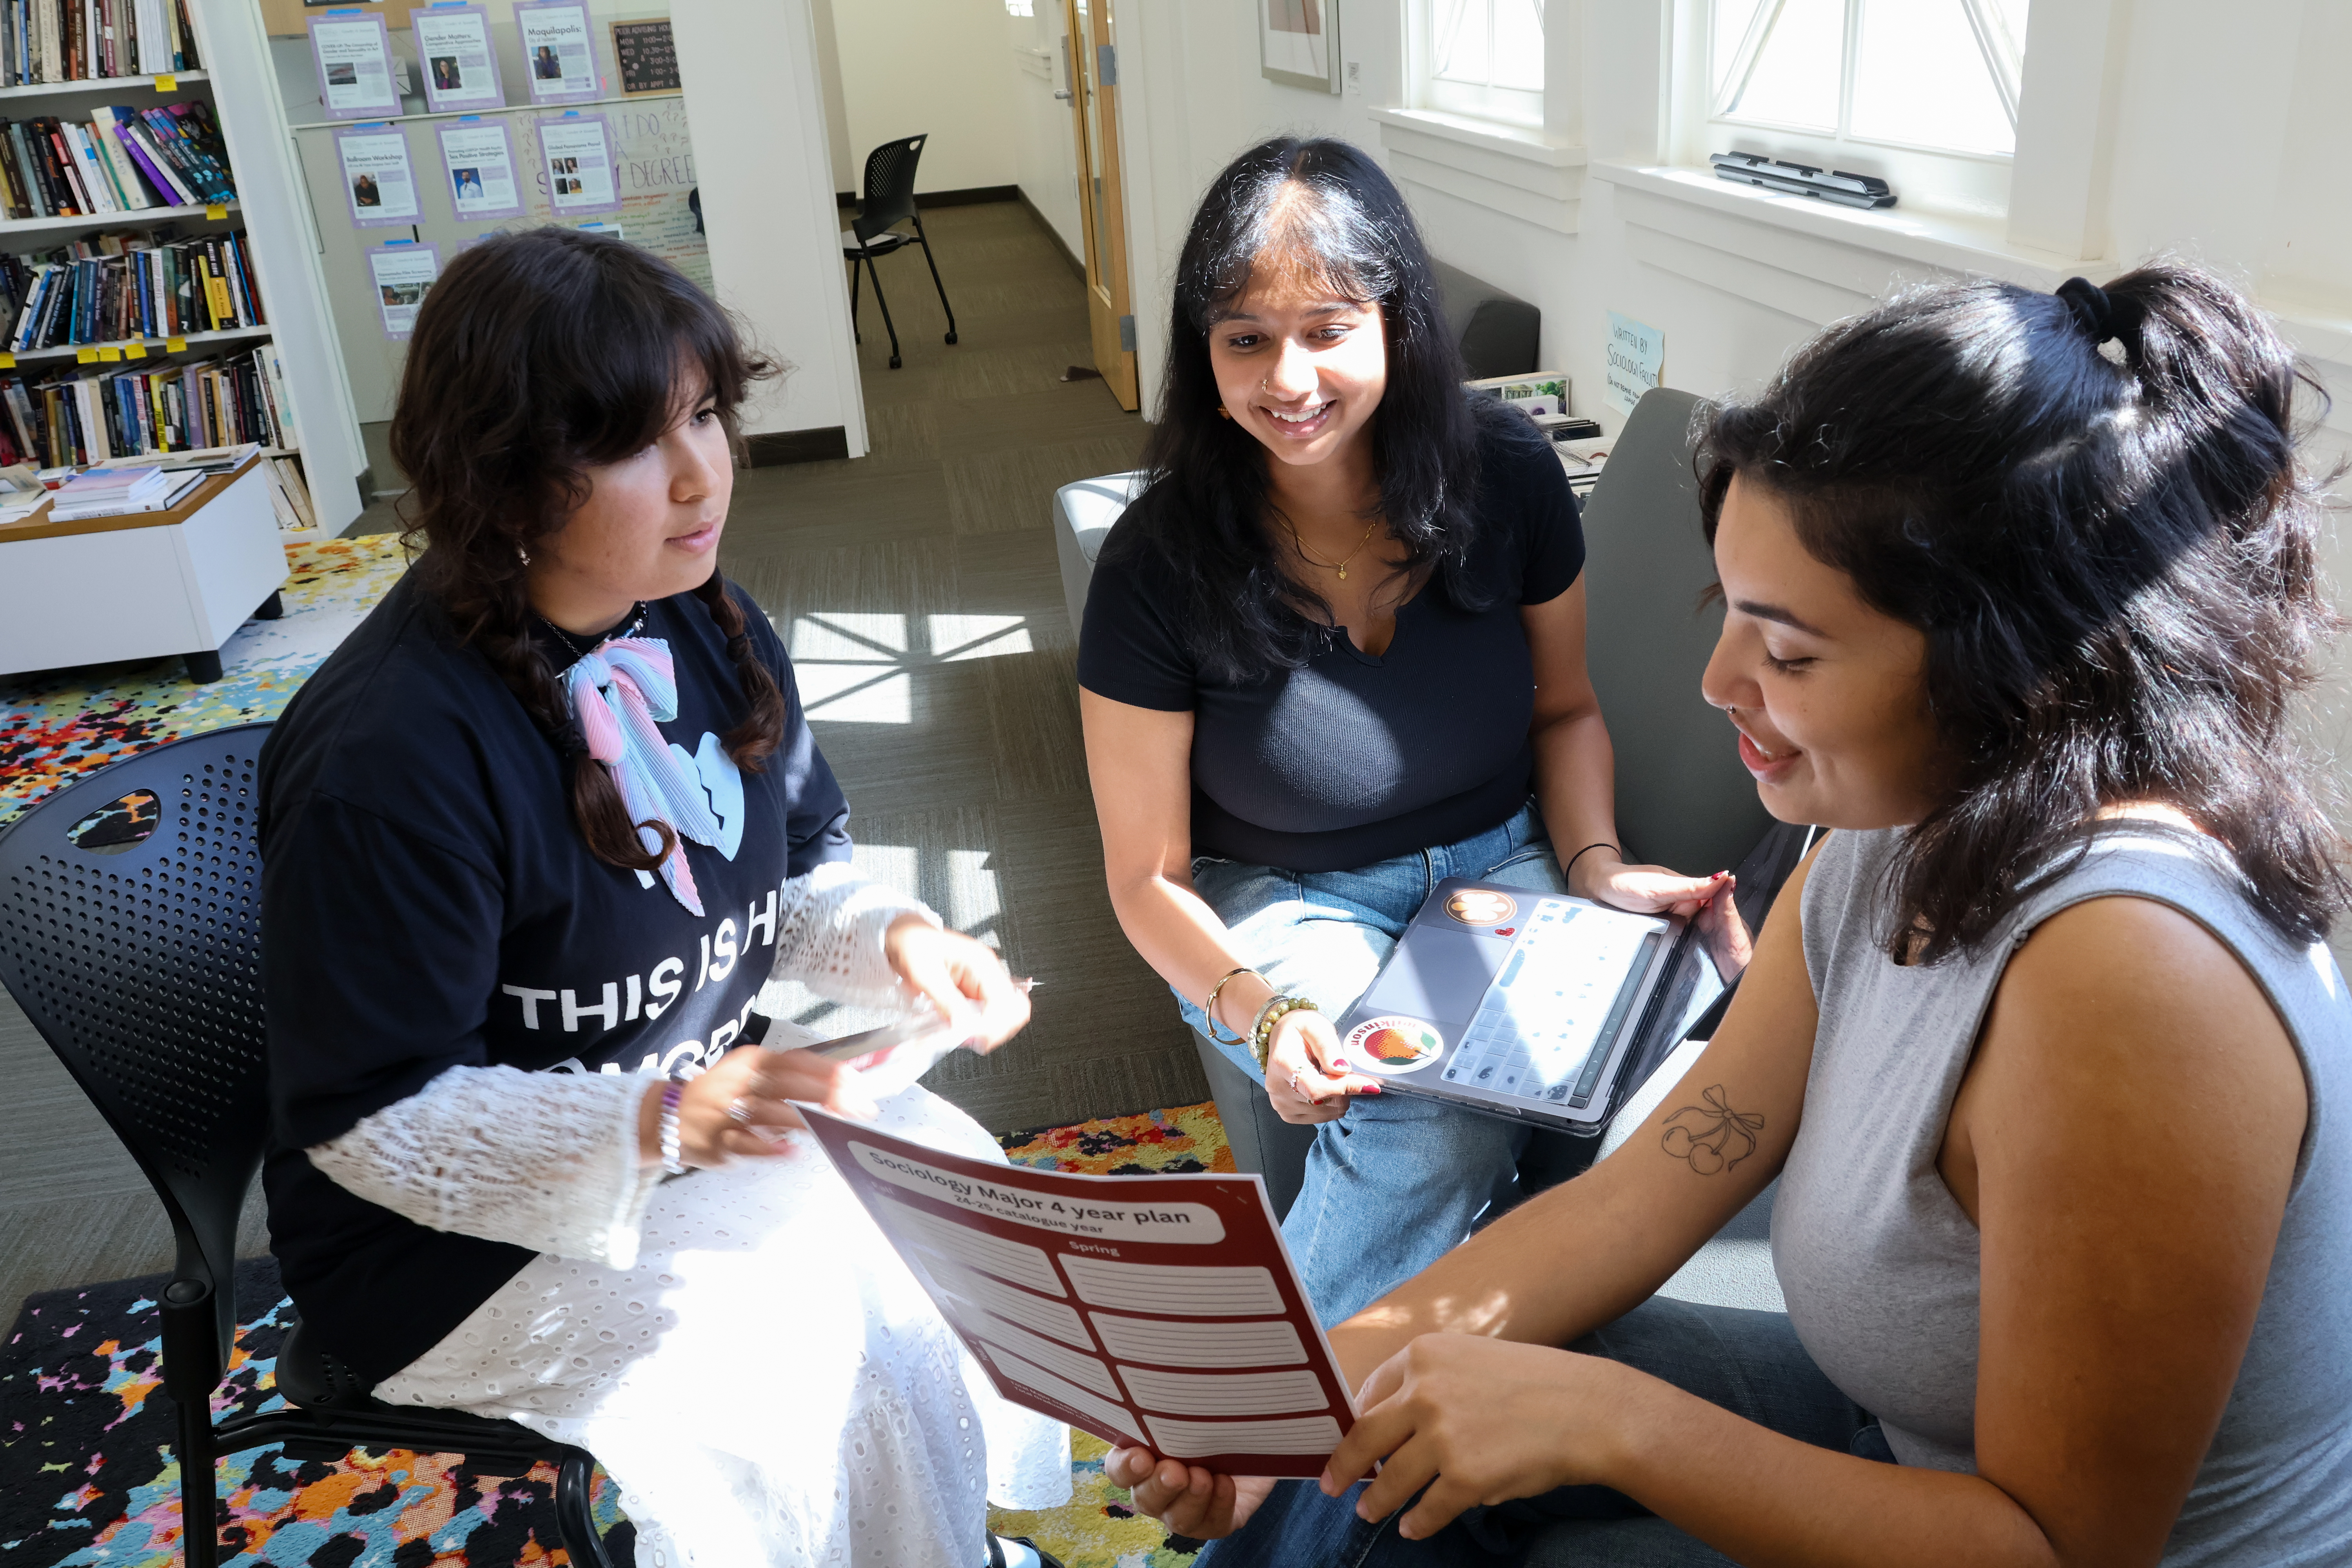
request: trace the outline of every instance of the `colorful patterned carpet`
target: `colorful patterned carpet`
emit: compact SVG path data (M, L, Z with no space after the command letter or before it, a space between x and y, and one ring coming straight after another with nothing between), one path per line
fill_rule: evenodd
M277 621L248 621L222 649L223 679L202 686L188 681L181 659L172 658L0 679L0 826L78 776L143 749L202 731L276 718L294 691L406 570L406 559L394 534L286 543L290 576L281 591L286 614Z
M156 1372L160 1277L31 1297L0 1354L0 1568L175 1568L181 1560L177 1468L170 1451L173 1419ZM518 1479L496 1478L402 1450L333 1463L288 1460L273 1447L229 1456L221 1464L224 1563L310 1568L520 1568L566 1562L553 1526L551 1468ZM1009 1157L1023 1163L1085 1174L1234 1170L1213 1105L1202 1104L1003 1137ZM1160 1526L1134 1513L1101 1474L1102 1443L1074 1434L1074 1501L1055 1510L992 1515L998 1533L1030 1536L1070 1568L1178 1568L1192 1558L1167 1550ZM242 1326L215 1413L257 1408L274 1397L274 1360L291 1310L278 1295L274 1264L265 1258L239 1265L238 1300L274 1303ZM598 1524L630 1538L607 1484L599 1487Z

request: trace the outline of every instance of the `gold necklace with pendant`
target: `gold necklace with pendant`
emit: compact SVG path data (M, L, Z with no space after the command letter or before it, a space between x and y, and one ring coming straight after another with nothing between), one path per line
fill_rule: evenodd
M1293 535L1294 546L1302 560L1321 569L1335 570L1339 579L1343 582L1348 579L1348 565L1363 549L1379 525L1379 520L1375 519L1357 545L1341 562L1335 564L1317 561L1305 551L1302 541L1294 525L1285 517L1286 526Z

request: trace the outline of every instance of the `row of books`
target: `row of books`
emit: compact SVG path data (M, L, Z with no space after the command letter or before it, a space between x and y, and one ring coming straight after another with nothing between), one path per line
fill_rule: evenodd
M5 407L6 429L0 431L0 456L42 467L85 465L123 456L142 456L247 443L281 447L294 446L283 374L273 346L243 355L117 371L80 367L31 382L21 376L0 377L0 407Z
M209 112L201 102L184 101L141 110L120 105L96 110L89 123L44 117L0 121L0 198L13 218L107 215L153 208L225 203L236 197L224 144Z
M128 235L100 236L44 257L0 255L0 310L9 325L6 345L11 352L252 327L267 324L252 273L247 237L239 232L184 238Z
M184 0L0 0L0 87L177 72L199 68L194 36Z

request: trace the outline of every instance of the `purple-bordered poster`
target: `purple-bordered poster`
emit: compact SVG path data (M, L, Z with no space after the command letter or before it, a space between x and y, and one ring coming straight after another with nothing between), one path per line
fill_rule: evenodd
M466 0L438 0L435 5L410 13L424 90L432 113L463 113L506 106L487 6Z
M519 0L514 8L532 102L541 105L589 101L603 96L589 9L583 0Z
M446 193L457 221L496 220L523 216L525 205L508 127L503 120L469 115L436 127Z
M403 127L394 123L377 121L337 130L333 136L351 219L356 228L406 226L421 222L423 215L412 160Z
M331 9L309 20L308 28L320 87L320 100L327 118L337 120L382 120L401 114L402 107L383 16L354 9Z
M614 137L606 116L570 110L560 116L541 117L536 123L541 153L541 174L553 216L560 219L621 211L622 204Z
M435 245L412 241L394 241L366 251L373 283L377 291L384 334L390 340L402 342L411 337L421 305L438 275L438 251Z

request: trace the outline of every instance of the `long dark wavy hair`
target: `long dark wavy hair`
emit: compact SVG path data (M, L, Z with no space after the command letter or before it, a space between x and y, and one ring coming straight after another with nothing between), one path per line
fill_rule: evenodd
M668 263L625 241L551 226L486 237L457 255L428 294L415 322L390 434L391 454L412 485L399 504L420 584L446 612L459 642L480 652L567 761L573 815L592 852L614 867L651 870L669 854L675 836L653 822L661 847L646 849L607 769L591 759L551 664L530 632L526 556L589 496L587 468L622 459L651 445L698 393L709 397L734 439L737 413L751 386L775 368L745 348L726 312ZM776 682L749 639L744 615L716 569L695 593L727 638L746 710L723 742L740 766L755 773L781 741L785 708Z
M1239 423L1223 419L1210 356L1210 331L1235 308L1258 266L1276 258L1284 268L1304 268L1343 298L1381 311L1388 380L1371 424L1380 487L1379 515L1404 551L1402 574L1428 574L1463 608L1483 609L1491 597L1464 569L1474 538L1481 421L1527 423L1490 399L1471 400L1462 390L1463 366L1443 316L1430 258L1411 211L1389 176L1361 151L1340 140L1278 137L1243 153L1211 184L1193 218L1177 266L1160 416L1145 455L1151 503L1136 508L1137 527L1120 547L1152 550L1172 571L1185 596L1180 621L1197 663L1212 679L1239 684L1306 662L1313 625L1292 605L1328 610L1318 591L1286 573L1271 531L1268 453Z
M2175 805L2228 848L2266 921L2293 941L2318 941L2348 900L2342 844L2316 800L2290 725L2290 706L2339 626L2316 574L2321 488L2297 461L2297 386L2326 399L2266 320L2221 280L2181 264L2137 269L2100 289L2076 279L2054 296L1990 279L1928 285L1831 329L1799 353L1759 399L1717 408L1701 443L1702 500L1710 540L1734 475L1787 501L1806 549L1852 577L1863 600L1926 634L1925 692L1947 773L1939 801L1906 836L1889 878L1889 951L1900 953L1923 931L1922 961L1982 945L2034 877L2085 848L2102 807L2146 800Z

